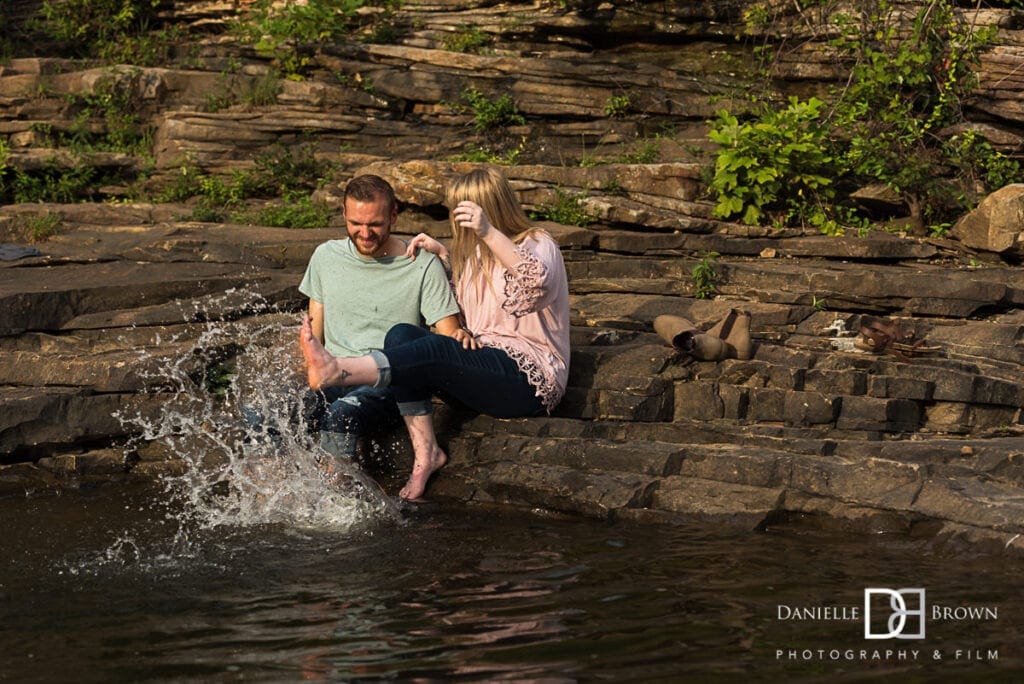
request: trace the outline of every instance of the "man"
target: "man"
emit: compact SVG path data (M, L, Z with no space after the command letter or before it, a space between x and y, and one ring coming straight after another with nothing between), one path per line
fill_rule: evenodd
M314 335L332 354L345 357L360 356L382 348L387 331L396 324L433 325L440 334L454 336L460 332L459 309L440 260L426 251L413 260L405 256L406 244L390 234L399 213L393 189L384 179L370 174L353 178L346 186L344 197L344 217L349 238L325 242L315 250L298 290L309 297L309 315ZM401 424L401 418L390 387L363 386L325 389L314 418L319 424L321 444L333 456L353 457L359 437Z

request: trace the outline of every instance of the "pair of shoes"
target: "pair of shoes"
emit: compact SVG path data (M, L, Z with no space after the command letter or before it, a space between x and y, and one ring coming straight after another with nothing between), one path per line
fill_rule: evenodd
M889 353L901 359L907 359L940 351L941 347L927 344L927 340L923 338L918 338L912 333L904 332L898 323L885 319L869 317L862 322L860 329L860 335L853 345L857 348L874 354Z
M654 327L658 335L681 353L698 360L717 361L729 358L747 360L752 357L753 347L749 332L751 313L732 308L728 315L706 332L700 330L691 322L684 318L671 315L662 315L655 318Z

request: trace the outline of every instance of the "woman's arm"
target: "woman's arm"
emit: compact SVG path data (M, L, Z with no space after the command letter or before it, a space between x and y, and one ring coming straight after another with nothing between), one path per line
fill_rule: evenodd
M451 337L462 344L463 348L473 350L482 348L482 346L475 338L472 333L462 326L458 315L451 315L437 321L434 325L435 329L438 334Z
M515 243L500 231L494 228L480 206L470 201L464 201L459 203L453 211L453 215L456 222L463 227L474 231L479 238L483 241L502 265L511 271L522 259L521 255L517 252Z

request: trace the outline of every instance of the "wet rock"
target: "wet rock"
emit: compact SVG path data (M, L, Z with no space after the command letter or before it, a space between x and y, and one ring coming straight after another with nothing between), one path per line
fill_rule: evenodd
M754 530L762 525L769 516L778 509L783 495L783 490L747 486L739 484L685 477L670 477L664 479L653 495L651 504L656 510L708 519L717 522L724 522Z

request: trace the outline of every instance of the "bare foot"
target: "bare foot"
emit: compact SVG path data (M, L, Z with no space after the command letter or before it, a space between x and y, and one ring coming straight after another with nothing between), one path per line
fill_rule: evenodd
M299 339L301 348L306 361L308 383L311 389L318 390L327 385L335 373L335 359L324 347L319 340L313 333L310 319L307 314L303 319L300 329Z
M428 481L433 474L447 463L448 458L444 451L435 447L428 458L417 458L409 479L398 495L403 499L414 500L421 498L425 491Z

